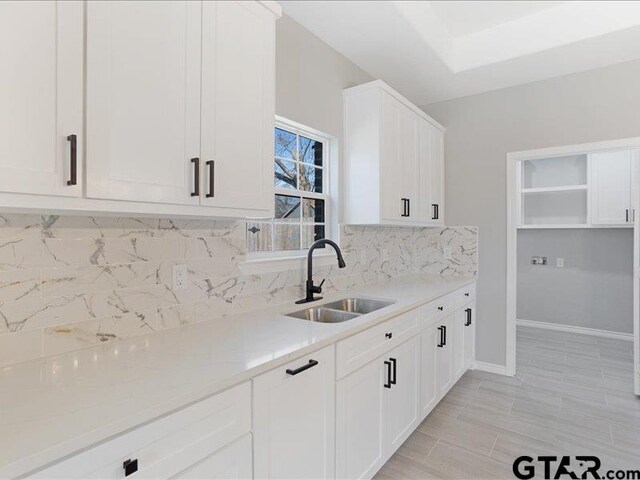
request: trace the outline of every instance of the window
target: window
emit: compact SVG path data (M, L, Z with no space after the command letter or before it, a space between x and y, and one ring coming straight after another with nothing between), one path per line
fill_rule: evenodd
M275 146L274 157L274 190L275 218L265 221L259 220L247 222L247 249L249 253L278 252L284 256L293 255L307 249L315 241L329 236L329 210L328 161L329 139L318 132L282 119L276 122L274 133Z

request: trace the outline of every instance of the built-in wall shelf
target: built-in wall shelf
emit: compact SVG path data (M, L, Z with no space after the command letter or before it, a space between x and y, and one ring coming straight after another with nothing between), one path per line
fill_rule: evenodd
M599 152L575 154L558 157L527 159L518 163L518 191L519 201L518 229L551 229L621 227L633 227L634 214L630 199L632 158L638 156L637 150L626 149L607 152Z

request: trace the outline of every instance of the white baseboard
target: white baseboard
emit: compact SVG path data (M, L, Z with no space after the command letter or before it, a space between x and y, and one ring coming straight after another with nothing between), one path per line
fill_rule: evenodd
M633 334L609 331L583 327L579 327L559 324L544 322L521 319L516 319L516 325L537 328L553 330L573 333L597 336L622 340L633 341Z
M502 365L478 361L474 361L474 369L491 373L502 375L507 375L506 366Z

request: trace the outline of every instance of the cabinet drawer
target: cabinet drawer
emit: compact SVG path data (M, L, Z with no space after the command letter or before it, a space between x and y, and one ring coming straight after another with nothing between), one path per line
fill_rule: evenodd
M421 307L419 311L420 328L422 329L447 316L453 312L455 308L455 299L453 294L448 294L429 303Z
M454 301L456 307L462 306L474 300L476 296L476 287L475 283L466 286L458 290L452 294Z
M336 349L337 367L337 377L341 378L366 364L380 355L411 337L419 331L418 310L413 310L382 323L337 343Z
M248 382L204 400L105 442L36 473L32 478L86 478L121 479L125 477L123 462L129 459L137 461L138 470L131 478L169 478L181 472L211 455L215 451L250 431L251 427L251 394L250 383Z

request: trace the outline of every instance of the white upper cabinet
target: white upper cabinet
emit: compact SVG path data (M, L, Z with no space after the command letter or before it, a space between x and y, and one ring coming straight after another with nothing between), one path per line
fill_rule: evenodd
M198 161L193 159L200 157L201 18L202 8L201 2L163 1L133 1L129 2L93 1L87 3L87 195L92 198L197 205L199 200L194 183Z
M429 224L444 225L444 132L423 119L419 119L419 167L420 201L419 207L420 215L420 221Z
M83 4L79 2L0 2L0 161L0 192L9 192L77 197L81 195L82 164L80 155L82 151L83 45ZM74 159L76 168L73 172Z
M380 80L344 90L345 126L345 223L358 224L426 225L443 224L443 144L444 128Z
M619 150L617 151L593 153L589 155L591 191L591 223L598 225L632 225L634 212L632 204L631 183L631 172L632 154L631 150Z
M257 2L204 2L203 7L202 123L203 205L255 210L256 214L269 215L273 204L273 134L275 110L275 25L273 13Z

